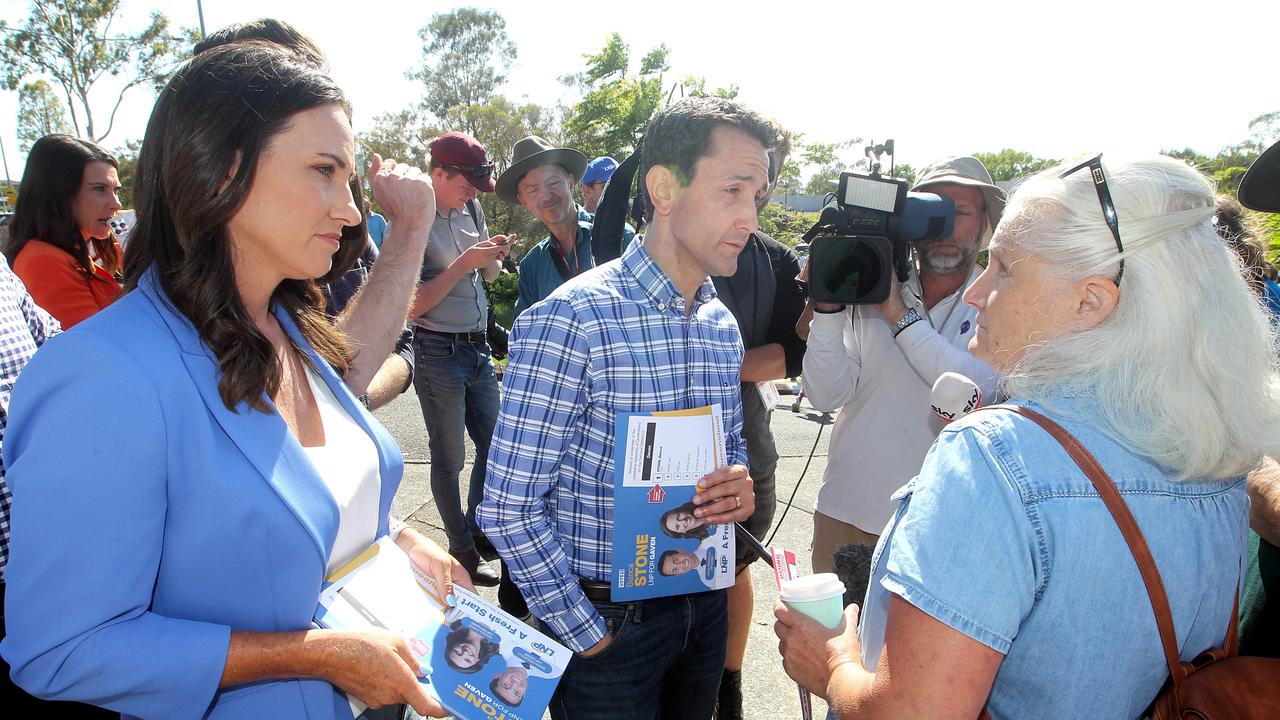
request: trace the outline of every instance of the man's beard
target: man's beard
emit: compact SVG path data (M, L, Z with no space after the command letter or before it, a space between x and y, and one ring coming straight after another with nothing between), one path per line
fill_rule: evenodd
M943 240L929 242L918 247L921 269L938 273L948 273L970 268L975 264L979 250L980 236L972 238L968 243L957 243L950 237ZM938 256L932 252L938 244L949 239L961 251L956 255Z

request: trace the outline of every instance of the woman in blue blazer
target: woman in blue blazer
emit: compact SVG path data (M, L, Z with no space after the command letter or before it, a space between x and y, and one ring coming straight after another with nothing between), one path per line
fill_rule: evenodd
M137 185L137 222L126 259L126 296L99 314L47 344L28 366L14 392L4 452L13 496L10 559L6 570L8 635L0 647L17 683L39 697L84 701L145 718L351 718L348 695L374 706L407 702L423 713L444 714L417 682L418 666L400 637L316 629L311 621L326 570L389 531L389 512L402 472L402 456L391 438L350 393L339 376L351 358L343 337L327 322L313 279L343 272L363 246L364 222L348 187L355 165L348 105L332 80L276 47L249 42L206 51L178 70L156 103L140 154ZM406 529L396 542L439 581L467 583L466 575L439 546ZM428 203L430 182L401 175L397 189ZM357 472L337 475L310 457L321 447Z

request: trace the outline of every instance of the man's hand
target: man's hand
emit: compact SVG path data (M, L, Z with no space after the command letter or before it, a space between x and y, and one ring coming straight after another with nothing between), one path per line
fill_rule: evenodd
M590 658L604 651L613 641L613 635L607 632L604 637L589 649L578 654L584 658Z
M704 476L697 484L697 492L692 500L698 507L694 512L695 516L704 520L706 524L718 524L744 521L753 513L755 506L755 498L752 479L747 468L741 465L731 465L716 470Z
M1258 535L1273 545L1280 546L1280 463L1269 457L1264 457L1261 467L1248 475L1247 486L1250 503L1250 525Z
M780 601L775 601L775 634L780 638L779 647L784 669L792 679L815 694L827 699L830 677L838 666L848 663L856 663L860 667L860 647L857 635L859 609L856 604L846 608L841 626L833 630L825 627L806 615L792 610Z
M436 206L433 185L429 174L424 173L418 168L389 158L384 160L380 154L374 153L368 173L368 177L373 195L386 215L389 223L413 224L425 224L428 228L434 220Z
M510 253L511 248L520 235L513 233L508 235L499 235L491 236L489 242L490 242L503 248L503 250L497 257L498 262L503 261Z
M890 288L888 298L882 303L874 306L892 327L908 313L908 309L902 299L901 288L896 276L890 276Z
M508 247L496 244L491 241L481 241L470 247L461 254L452 262L451 267L463 272L467 272L487 267L496 261L500 262L508 252Z

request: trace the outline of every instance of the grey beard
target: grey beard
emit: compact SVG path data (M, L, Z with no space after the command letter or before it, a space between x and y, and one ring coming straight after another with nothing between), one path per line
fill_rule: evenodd
M934 272L946 273L969 267L976 262L977 253L965 253L954 259L949 258L933 258L929 246L920 249L920 262L922 269Z

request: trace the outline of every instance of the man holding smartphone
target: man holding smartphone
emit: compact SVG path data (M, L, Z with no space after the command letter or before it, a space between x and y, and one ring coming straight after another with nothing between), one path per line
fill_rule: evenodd
M421 405L431 452L431 491L447 535L449 552L462 564L477 585L497 585L498 574L480 554L497 557L475 523L475 510L482 497L489 446L499 408L499 390L487 337L488 303L482 283L497 278L514 236L490 236L477 193L494 191L493 168L482 145L471 136L455 131L440 136L429 145L430 169L436 202L436 213L409 317L414 324L415 386ZM461 501L460 474L465 462L464 430L476 445L465 511Z

